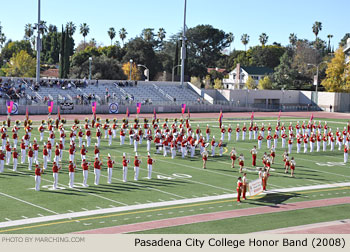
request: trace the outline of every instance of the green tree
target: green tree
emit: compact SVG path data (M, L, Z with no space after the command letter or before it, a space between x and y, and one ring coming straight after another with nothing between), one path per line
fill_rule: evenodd
M272 69L279 65L280 63L280 59L284 52L285 52L285 48L280 46L272 45L269 45L265 46L259 46L251 47L247 52L247 57L249 57L249 65L251 66L268 67Z
M164 39L166 36L166 32L164 28L159 28L157 35L158 39L162 45Z
M6 74L6 76L11 77L35 77L36 71L36 62L35 58L29 55L25 50L21 50L20 52L15 54L6 65L6 68L3 68L3 70Z
M322 29L322 23L317 21L313 24L312 29L312 30L315 35L316 38L316 40L319 33Z
M298 73L296 69L292 67L293 61L293 51L289 49L282 56L280 60L280 64L275 68L275 72L273 74L273 87L276 89L297 89L299 86L296 85L296 80Z
M349 73L350 67L345 62L345 55L341 46L335 53L334 57L328 65L327 68L326 73L326 77L321 83L325 88L327 92L350 92L350 78Z
M262 46L264 47L266 44L268 40L268 37L266 33L262 33L259 37L259 40Z
M245 84L246 88L249 89L253 89L257 88L257 85L254 79L250 76L249 76Z
M113 43L113 39L115 38L116 34L116 32L114 28L112 26L110 29L109 27L108 33L107 31L109 38L110 36L111 42L111 46Z
M331 48L330 41L332 37L333 39L333 35L329 34L327 35L328 41L328 49L327 47L328 52L331 52Z
M295 46L298 39L297 40L297 35L294 33L290 33L289 37L289 41L292 46Z
M25 25L25 32L24 39L29 40L30 40L30 39L32 36L34 32L32 25L32 24L29 23Z
M15 41L11 41L9 40L2 49L1 54L2 59L6 61L9 61L11 57L15 54L19 53L22 50L26 51L30 56L34 56L34 54L30 41L25 40Z
M119 32L119 36L122 41L123 45L124 48L124 41L128 33L127 32L125 28L121 28Z
M259 80L258 87L258 89L272 89L273 85L272 81L271 80L268 76L263 77L265 78Z
M245 52L246 50L246 46L249 42L249 35L247 34L243 34L241 37L241 41L245 47Z
M346 33L343 37L339 43L339 47L345 47L347 43L347 39L350 38L350 33Z
M6 37L4 33L3 34L2 29L3 27L1 25L1 21L0 23L0 48L2 48L4 43L6 42Z
M71 38L74 34L76 30L76 25L71 21L66 23L66 27L65 27L68 32L68 33Z
M230 54L231 52L231 46L234 41L235 38L232 32L229 32L228 35L227 39L230 47Z
M85 41L85 37L89 34L90 30L89 26L85 23L84 23L80 25L80 34L83 36L84 40L84 49L86 44Z
M64 47L64 55L63 53L64 61L64 78L68 78L68 77L70 70L70 57L69 53L70 47L70 41L69 32L66 28L65 34Z
M142 35L143 39L148 42L153 42L154 38L154 31L153 33L154 29L152 28L145 28L144 30L143 28Z
M222 81L222 80L218 78L214 80L214 89L222 89L223 88Z
M65 74L65 60L64 56L65 40L65 33L62 25L61 39L60 42L60 53L59 76L60 78L64 78Z

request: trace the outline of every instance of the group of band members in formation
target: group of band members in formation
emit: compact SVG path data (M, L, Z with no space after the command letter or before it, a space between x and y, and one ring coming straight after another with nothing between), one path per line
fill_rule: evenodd
M251 151L253 168L256 168L257 150L265 139L270 153L264 153L263 160L264 168L258 171L265 191L271 163L273 164L275 156L275 149L278 145L278 138L282 139L281 148L287 148L283 155L286 174L291 168L291 176L294 176L295 162L293 157L289 157L292 151L294 141L296 137L297 153L300 153L302 142L305 154L308 150L308 144L310 148L310 152L314 152L314 145L316 141L316 152L320 151L322 141L323 151L327 151L327 146L330 145L330 150L334 151L335 143L340 151L344 144L344 162L347 162L350 134L349 122L342 132L338 128L334 134L327 125L327 121L323 124L310 121L308 124L297 122L295 126L291 123L287 126L278 121L273 134L271 123L266 128L262 122L260 129L252 120L248 128L244 122L242 129L238 123L236 128L222 126L220 130L221 134L220 140L216 142L215 136L211 136L211 127L207 125L204 134L198 124L196 129L192 129L189 118L179 121L175 118L172 124L166 118L161 126L159 119L153 120L151 125L145 117L143 124L136 118L133 125L123 118L123 123L119 126L116 119L110 120L106 119L104 124L99 117L95 120L85 119L85 124L80 126L76 118L69 131L69 164L68 168L69 174L69 187L74 188L74 176L76 168L75 156L77 143L81 156L81 167L83 171L83 186L87 187L88 171L90 166L93 165L95 177L94 185L98 185L100 179L102 164L99 147L103 136L108 141L108 145L112 146L113 139L117 138L117 131L119 131L120 145L124 145L127 135L129 139L129 144L133 146L135 154L134 159L134 180L138 180L141 158L137 155L138 147L144 139L147 143L148 155L147 159L148 179L152 178L152 166L155 161L150 154L152 141L155 143L156 153L166 156L170 154L173 160L176 156L178 151L184 159L187 155L194 157L197 146L203 161L203 166L205 170L209 154L207 150L211 149L211 156L215 156L217 146L219 150L219 156L223 155L225 136L227 132L227 140L231 141L231 132L236 131L236 141L258 140L258 148L254 147ZM0 151L0 173L4 172L4 164L9 165L12 157L13 163L13 171L17 171L17 163L20 155L22 165L28 160L28 170L32 170L32 165L35 164L35 190L40 191L41 174L46 170L53 157L52 168L54 180L53 189L57 189L58 179L58 174L61 169L62 154L66 147L66 138L65 119L59 120L48 119L47 123L44 119L38 127L40 139L32 138L31 133L33 129L31 120L25 120L24 125L24 134L20 141L20 154L17 149L20 127L20 121L16 121L15 125L11 128L8 122L4 121L1 129L2 147ZM91 128L96 128L96 140L94 152L95 158L93 164L86 160L87 148L91 146L91 139L92 135ZM233 168L238 158L240 174L243 172L245 158L243 154L238 155L234 147L230 153ZM112 183L112 171L116 163L108 153L107 164L108 183ZM127 182L127 173L130 157L124 153L122 157L123 181ZM41 144L42 151L42 166L39 165L39 150ZM239 190L244 192L245 181L244 177ZM55 142L56 138L55 129L59 132L59 141ZM9 136L11 130L13 142L11 147ZM43 138L46 131L48 135L47 141Z

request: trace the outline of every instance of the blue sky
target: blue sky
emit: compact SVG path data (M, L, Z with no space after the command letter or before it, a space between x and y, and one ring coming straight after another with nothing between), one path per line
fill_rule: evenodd
M312 24L316 21L322 22L323 28L318 37L326 40L328 34L334 35L332 44L336 46L345 33L350 32L349 19L350 0L295 0L291 1L275 0L266 0L262 1L256 0L218 0L214 1L206 0L187 0L187 27L193 27L199 24L210 24L215 27L234 34L236 38L231 48L245 49L240 40L242 33L246 33L251 37L248 46L258 45L259 34L265 32L269 36L268 45L276 41L284 45L288 44L289 33L295 32L299 38L314 39L312 31ZM167 31L167 38L181 29L183 21L183 10L184 0L60 0L42 0L42 19L59 27L69 21L73 21L78 26L85 21L90 27L90 32L86 39L95 38L100 44L110 45L110 40L107 34L108 27L114 27L118 32L120 28L125 27L128 33L127 40L140 34L143 28L154 28L156 32L161 26ZM3 31L8 39L17 40L23 38L25 24L37 22L37 0L18 0L14 1L2 0L0 22L3 27ZM82 36L77 31L74 36L76 43L82 40Z

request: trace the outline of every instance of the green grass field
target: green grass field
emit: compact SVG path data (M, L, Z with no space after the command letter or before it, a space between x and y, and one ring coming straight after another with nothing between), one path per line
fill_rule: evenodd
M349 187L335 188L310 191L295 190L291 193L287 193L254 197L238 205L233 199L210 200L192 203L197 198L223 195L234 193L237 179L240 174L237 168L231 169L229 153L233 146L246 157L245 165L249 181L258 178L258 172L251 167L250 149L257 144L257 140L235 142L235 134L232 134L232 139L228 144L223 156L209 157L206 170L202 169L202 162L197 150L196 157L182 159L179 153L176 159L154 154L156 148L152 145L152 155L156 162L153 166L153 180L146 179L147 173L146 162L147 156L145 140L137 151L142 158L139 181L133 181L134 171L130 164L128 171L128 182L122 183L121 157L123 152L129 153L133 162L133 148L127 139L125 146L119 146L119 136L113 140L113 145L109 148L107 139L102 138L100 149L104 163L99 187L93 184L94 178L93 169L89 170L88 188L82 188L83 175L80 166L80 153L76 153L75 158L78 167L75 177L76 189L68 189L68 151L64 152L62 170L59 174L59 190L52 190L53 181L50 162L49 169L42 175L42 188L40 192L34 191L34 171L27 171L27 163L23 165L19 164L17 173L12 171L12 164L5 167L5 172L0 175L0 233L68 233L97 228L155 220L204 213L315 199L349 196ZM293 146L293 155L297 161L295 179L283 172L281 141L279 141L275 161L269 180L268 189L296 188L298 187L350 182L349 164L343 164L343 151L333 151L296 154L296 145ZM245 227L241 232L251 232L258 231L255 227L257 219L261 217L246 217L228 221L226 225L216 225L212 223L203 223L186 226L147 231L151 233L234 233L238 230L231 229L229 223L234 225L242 219ZM326 218L315 209L299 210L292 214L284 213L276 213L273 217L279 220L284 219L291 220L279 225L269 225L261 226L261 230L297 224L292 221L293 216L303 214L306 223L313 223L344 218L344 210L349 209L348 205L327 208L323 211L333 212ZM111 209L116 207L139 206L150 204L138 210L123 211L114 213L80 216L75 218L16 225L2 228L1 224L19 220L70 213L76 213L102 209ZM202 118L191 121L194 130L198 122L204 132L207 123L212 126L212 135L219 139L218 120ZM113 173L113 184L107 184L106 159L108 152L117 163ZM338 126L341 130L346 124L346 120L326 120L334 132ZM156 207L151 204L189 199L186 204L173 204L167 207ZM277 118L256 118L259 127L263 121L266 127L269 122L274 126ZM233 118L224 118L224 125L231 123L233 127L238 123L242 126L244 121ZM261 157L267 149L265 141L258 152L258 166L262 166ZM302 118L284 118L280 121L287 124L291 121L295 124L298 119L302 123ZM95 141L94 137L88 155L88 161L93 161L93 148ZM36 127L39 122L35 122L32 137L40 138ZM39 152L39 161L42 161L42 152ZM70 121L65 129L70 129ZM45 132L45 139L49 136ZM24 133L21 129L20 136ZM70 141L67 137L66 144Z

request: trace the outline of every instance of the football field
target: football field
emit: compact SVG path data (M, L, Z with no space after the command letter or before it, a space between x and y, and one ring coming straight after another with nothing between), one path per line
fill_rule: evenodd
M224 143L227 143L223 156L219 156L219 148L216 148L216 156L208 158L207 169L202 169L202 159L197 149L195 158L188 157L182 159L179 152L174 160L169 154L166 158L161 154L156 154L153 142L151 154L155 161L151 180L147 179L147 162L146 140L139 146L138 153L142 161L140 168L139 180L135 182L133 166L134 150L127 137L125 145L120 146L119 136L113 139L112 146L108 146L108 140L104 138L103 129L100 150L103 163L101 174L100 185L94 186L94 170L89 168L88 187L82 187L83 177L78 147L75 157L77 167L75 175L75 189L68 188L68 155L69 137L66 138L66 148L63 155L62 169L59 173L58 190L53 190L52 162L48 164L48 168L42 176L41 192L34 191L34 171L29 171L27 160L25 164L18 164L18 172L12 172L12 162L5 166L5 172L0 174L0 233L68 233L141 223L186 217L237 210L267 207L284 204L292 204L329 199L350 199L350 165L343 162L344 151L336 146L333 152L328 145L326 152L314 152L296 154L296 146L294 142L292 154L296 161L295 178L285 173L282 157L281 138L278 142L275 162L271 167L266 193L251 197L241 203L237 203L235 198L237 178L241 176L237 161L235 168L231 168L230 152L234 146L238 155L243 153L245 157L245 170L249 182L258 179L258 172L252 165L250 150L257 144L257 140L236 141L234 131L228 143L226 134ZM346 219L350 208L350 203L338 203L333 205L319 205L312 207L264 213L220 220L202 221L184 225L176 225L160 228L134 229L130 232L153 233L248 233L293 226ZM218 118L195 118L190 120L194 131L198 123L203 133L208 123L217 140L220 136ZM116 163L113 170L113 183L108 185L106 164L108 153ZM224 117L223 124L227 127L230 123L234 129L239 122L241 128L244 122L248 125L251 120L244 118L234 118ZM123 182L121 162L123 153L130 157L127 182ZM346 119L326 119L333 132L338 128L342 130L347 123ZM273 128L276 124L276 117L257 117L253 119L260 127L263 122L266 128L270 122ZM95 129L92 129L92 144L88 149L87 158L90 163L94 160ZM280 122L287 126L291 123L306 121L310 118L282 117ZM264 152L270 153L264 139L262 146L258 151L257 167L262 167L261 159ZM38 126L41 121L34 121L32 136L39 140ZM73 121L69 120L65 126L67 136ZM42 163L42 149L40 145L39 162ZM317 121L324 123L325 119L313 118ZM23 136L23 128L18 135ZM45 140L49 136L45 131ZM173 118L168 118L171 124ZM142 114L140 123L143 124ZM134 123L130 118L129 123ZM160 125L164 122L161 118Z

